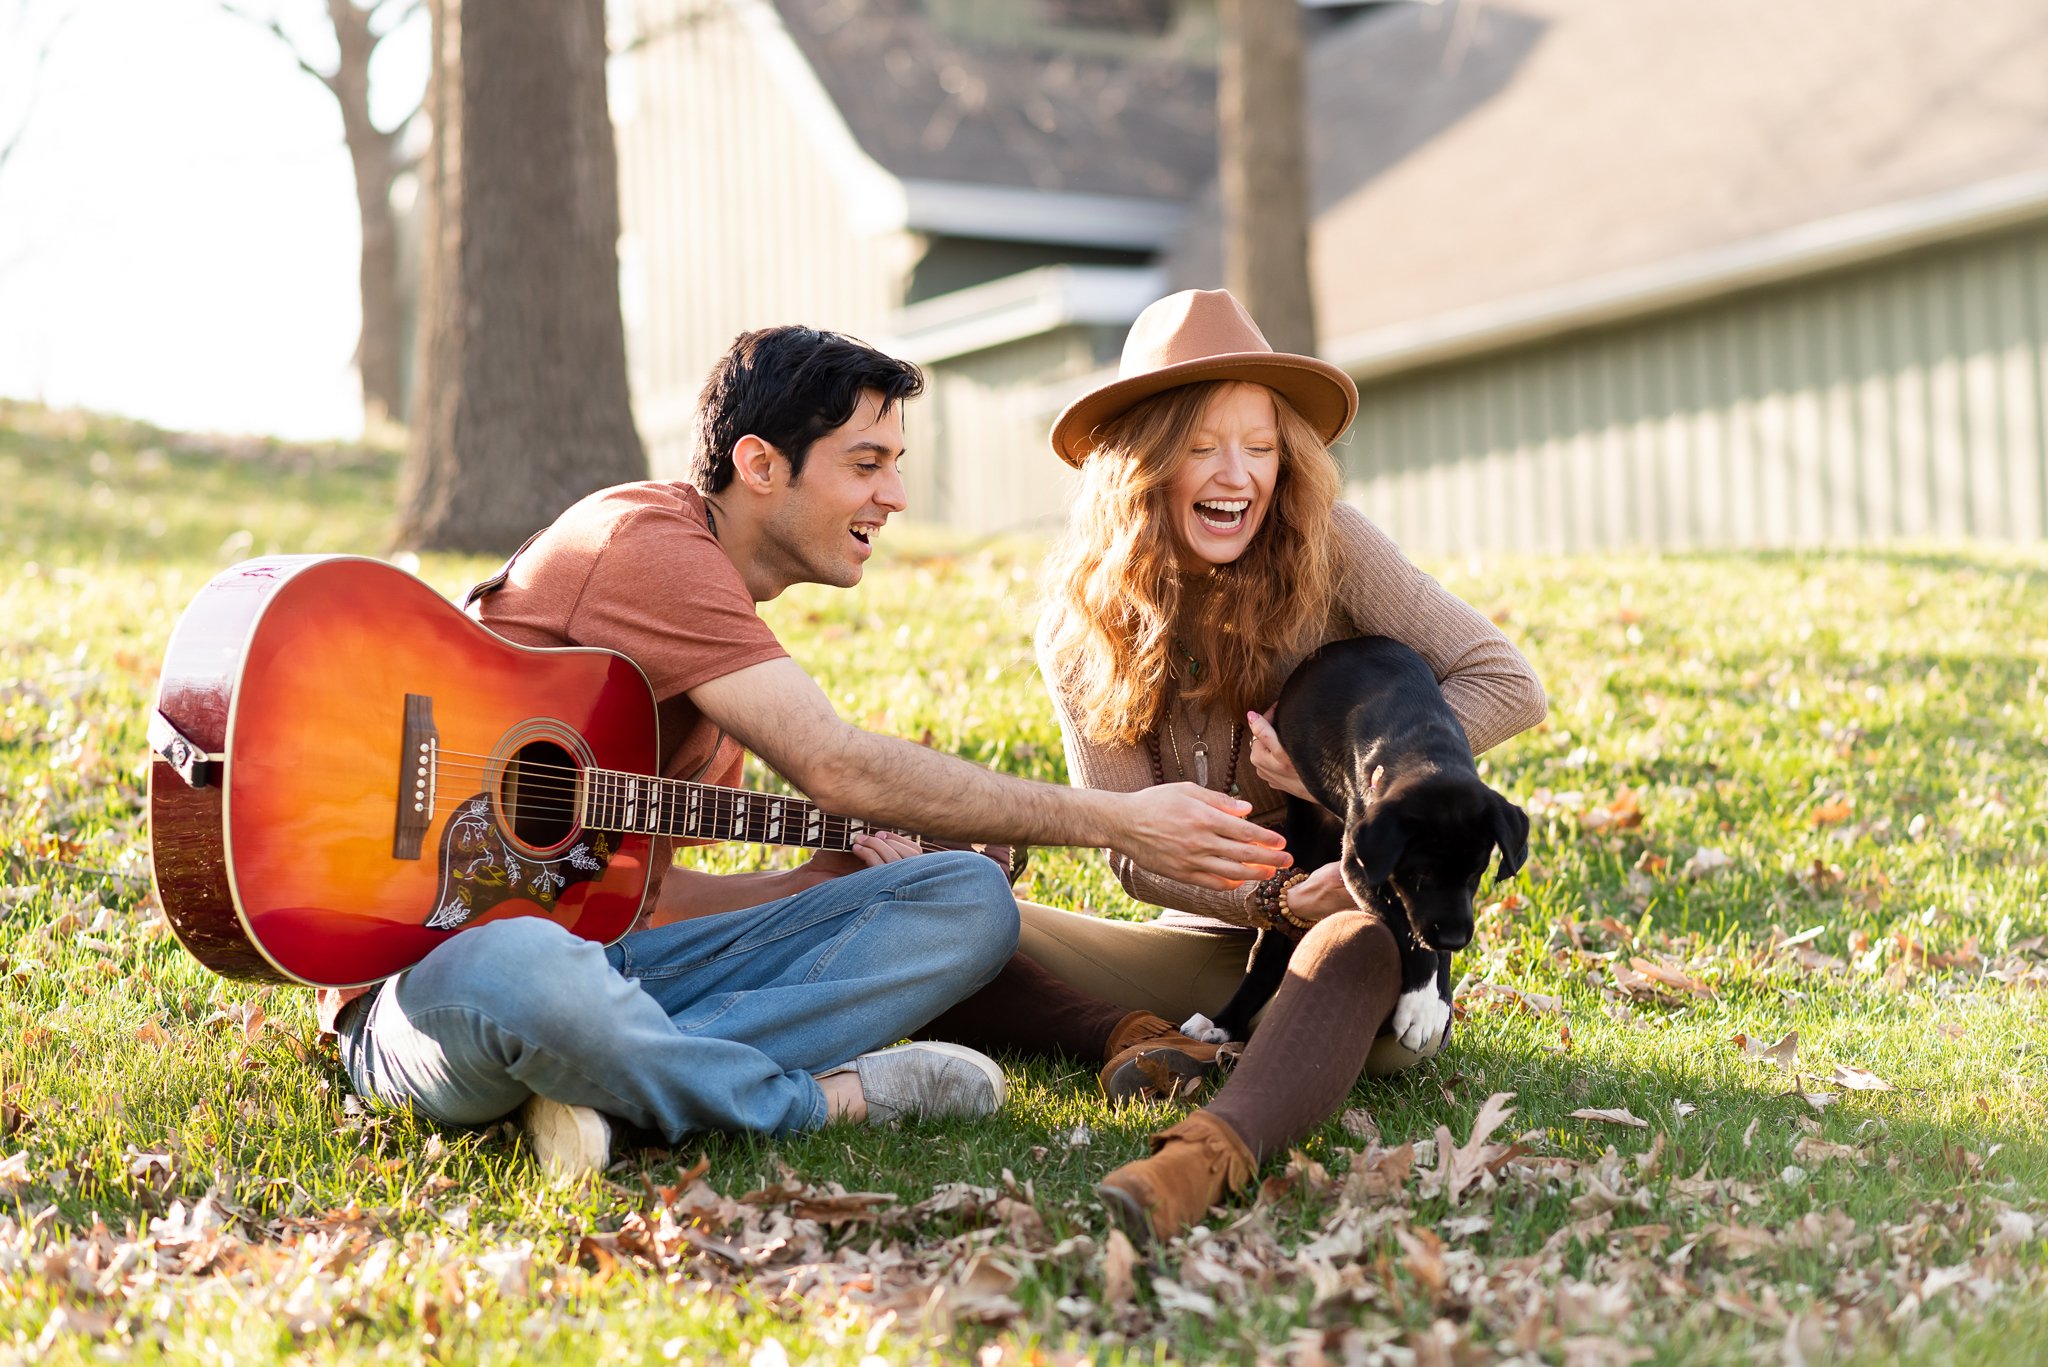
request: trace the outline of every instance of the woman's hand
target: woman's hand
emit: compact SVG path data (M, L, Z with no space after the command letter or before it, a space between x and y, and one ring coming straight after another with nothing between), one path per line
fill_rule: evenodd
M1270 725L1270 707L1266 714L1247 712L1247 724L1251 737L1251 760L1254 768L1265 782L1275 790L1310 801L1315 801L1302 784L1294 765L1281 746L1276 732Z
M850 850L846 852L820 851L804 865L805 871L823 880L910 858L923 853L922 847L907 837L891 832L870 832L853 837Z
M1333 862L1317 869L1286 890L1286 907L1300 920L1314 923L1339 912L1356 909L1357 904L1341 879L1341 863Z

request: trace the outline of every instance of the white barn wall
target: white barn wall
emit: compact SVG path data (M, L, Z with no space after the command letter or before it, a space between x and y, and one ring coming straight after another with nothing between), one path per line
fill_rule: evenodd
M740 331L799 322L874 338L883 332L919 245L903 231L863 232L856 225L873 219L877 205L850 202L866 193L857 157L826 155L833 139L813 125L820 111L787 95L782 72L765 53L761 26L778 22L760 0L638 0L635 25L647 41L630 56L636 106L619 127L622 215L632 254L640 261L645 297L630 303L628 346L636 415L657 477L686 474L694 402L707 370Z

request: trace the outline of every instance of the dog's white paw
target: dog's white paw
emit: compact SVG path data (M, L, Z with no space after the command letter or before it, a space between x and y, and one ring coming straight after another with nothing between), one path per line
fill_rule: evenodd
M1220 1044L1229 1042L1230 1037L1226 1032L1218 1028L1204 1014L1197 1012L1189 1017L1179 1028L1181 1033L1203 1043Z
M1450 1008L1441 998L1433 982L1428 986L1405 993L1399 998L1391 1019L1392 1032L1404 1047L1416 1053L1421 1053L1433 1047L1441 1040L1450 1015Z

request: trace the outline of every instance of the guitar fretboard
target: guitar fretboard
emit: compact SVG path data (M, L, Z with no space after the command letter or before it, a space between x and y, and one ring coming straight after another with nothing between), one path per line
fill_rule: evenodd
M582 773L582 824L593 829L666 835L696 839L779 845L831 851L849 851L853 837L875 829L863 820L830 815L806 800L680 780L663 779L617 771L590 769Z

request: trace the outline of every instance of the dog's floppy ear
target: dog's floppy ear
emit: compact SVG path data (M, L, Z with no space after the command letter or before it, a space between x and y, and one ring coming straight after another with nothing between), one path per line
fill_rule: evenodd
M1377 814L1347 830L1345 861L1367 887L1378 888L1387 882L1405 849L1407 838L1405 824L1397 815Z
M1528 855L1527 840L1530 824L1526 813L1518 806L1496 792L1491 794L1495 841L1502 854L1495 876L1498 881L1510 878L1523 867Z

